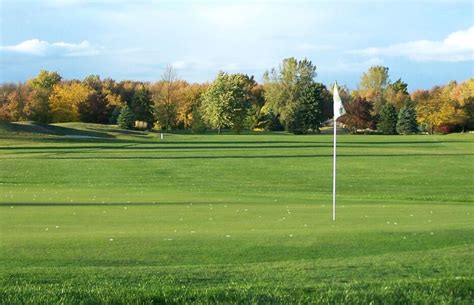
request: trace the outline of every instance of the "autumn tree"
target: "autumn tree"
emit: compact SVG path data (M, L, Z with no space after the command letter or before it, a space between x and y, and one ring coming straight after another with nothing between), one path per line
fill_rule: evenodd
M374 114L378 114L382 107L385 102L385 94L388 87L390 83L389 76L389 68L381 66L373 66L366 72L362 74L358 87L357 91L354 91L354 95L362 97L372 102L373 104L373 110Z
M398 112L409 99L410 101L410 96L408 92L408 84L404 82L400 79L399 79L393 83L389 84L385 92L385 98L386 102L391 104L396 107L395 108Z
M181 84L178 81L177 74L171 65L167 65L162 75L162 79L159 85L159 90L155 96L155 106L158 118L160 124L164 129L169 130L175 125L179 96L178 96L180 85L187 85L185 83Z
M91 93L90 88L78 82L73 82L71 83L60 83L53 86L53 89L49 99L52 122L62 122L79 121L80 118L78 109L80 104L86 103Z
M375 126L375 121L372 112L373 108L373 104L366 99L362 97L356 97L352 102L344 105L345 111L346 109L346 114L340 118L340 121L346 125L354 132L358 129L364 129L368 128L373 129Z
M187 129L191 127L195 119L201 121L202 119L199 113L199 109L201 104L202 96L207 89L208 85L206 84L199 84L196 83L183 86L180 86L178 94L179 97L177 105L176 114L176 123L179 128ZM194 130L202 130L201 126L205 123L198 122Z
M41 70L39 74L34 78L28 81L27 85L28 84L32 89L28 98L28 102L26 106L25 105L25 110L30 118L35 121L46 123L50 122L51 118L49 106L49 97L52 91L54 85L61 81L61 76L56 72L50 72L45 70Z
M451 82L444 86L437 86L428 91L424 91L420 90L416 91L412 94L412 98L416 106L417 118L422 128L432 133L436 131L449 132L455 128L463 129L469 126L472 119L471 110L471 104L470 100L474 97L474 78L463 83L459 84L455 82Z
M0 104L0 120L15 121L28 120L28 116L25 110L25 106L27 105L29 95L31 91L29 86L25 84L20 83L16 85L11 84L3 85L1 89Z

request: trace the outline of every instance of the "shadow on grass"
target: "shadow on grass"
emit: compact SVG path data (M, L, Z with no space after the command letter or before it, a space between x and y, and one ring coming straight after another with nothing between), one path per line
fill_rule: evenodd
M49 140L48 138L45 142L58 142L71 144L75 143L88 144L86 143L129 144L119 146L105 145L58 146L60 145L48 146L8 146L0 147L0 150L39 150L43 151L54 150L75 150L96 149L119 150L127 149L128 150L169 150L184 149L188 150L197 149L287 149L333 147L332 141L308 141L304 142L298 141L261 141L257 142L247 141L188 141L170 142L132 141L113 139L104 141L101 139L68 138ZM338 142L337 147L375 147L380 148L380 146L393 147L401 145L405 148L421 148L425 145L438 145L445 142L438 141L414 142ZM147 145L145 146L136 146L138 145ZM449 143L455 143L454 141Z
M0 124L0 128L6 131L13 132L27 133L42 134L64 136L81 136L85 137L108 138L113 138L115 137L105 132L78 129L60 126L32 122L25 124L21 123L1 122Z
M310 158L328 158L334 156L331 154L300 154L296 155L266 155L254 156L236 155L214 156L90 156L92 157L85 156L77 156L57 157L53 156L37 157L27 157L24 159L47 160L174 160L197 159L267 159ZM429 153L412 153L410 154L338 154L337 156L342 158L365 157L389 158L398 157L434 157L457 156L474 156L474 153L431 154Z

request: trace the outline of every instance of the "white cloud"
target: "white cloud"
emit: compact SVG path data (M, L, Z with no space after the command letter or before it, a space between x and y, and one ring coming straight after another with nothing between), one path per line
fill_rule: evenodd
M391 45L387 47L377 48L376 47L349 51L349 53L371 56L383 56L406 57L412 60L419 61L440 61L451 62L470 61L474 60L474 26L466 30L457 31L450 34L444 39L440 41L421 40L395 44Z
M58 55L61 56L86 56L97 55L99 52L99 48L90 44L87 40L85 40L79 43L54 42L52 43L45 41L37 39L30 39L32 40L27 40L15 45L3 46L0 47L0 50L4 51L24 54L36 56Z

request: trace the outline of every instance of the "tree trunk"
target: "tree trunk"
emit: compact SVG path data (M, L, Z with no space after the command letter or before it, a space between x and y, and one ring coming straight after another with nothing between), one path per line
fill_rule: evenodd
M218 129L218 135L222 134L221 133L221 126L219 126Z

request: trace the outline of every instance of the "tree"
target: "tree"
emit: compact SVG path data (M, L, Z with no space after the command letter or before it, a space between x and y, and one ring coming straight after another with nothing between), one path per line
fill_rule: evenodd
M345 111L346 109L346 114L340 118L340 121L349 127L353 132L359 129L364 129L368 128L373 129L375 124L374 116L373 118L372 114L373 104L366 99L361 97L356 97L352 102L344 105Z
M91 92L89 87L77 82L70 83L60 83L53 86L52 92L49 98L52 122L62 122L79 121L80 118L78 109L79 105L86 102L89 98Z
M380 119L376 128L380 131L385 134L397 134L396 128L397 124L397 112L395 106L392 104L387 103L383 106L381 111L380 114Z
M134 127L135 119L133 114L128 105L125 105L121 110L117 120L118 126L124 129L133 129Z
M45 70L41 70L39 74L34 78L28 81L27 83L32 89L32 90L29 96L27 105L25 106L25 110L28 114L28 115L32 120L44 123L49 123L51 120L49 105L49 97L52 91L54 85L61 81L61 76L56 72L50 72Z
M408 84L404 82L400 79L389 85L385 93L385 96L386 102L391 104L395 106L395 107L398 112L409 99L410 101L410 96L408 92Z
M54 85L58 84L61 81L62 77L56 72L50 72L46 70L41 70L37 76L28 82L31 87L35 89L41 88L42 89L52 90Z
M136 120L143 121L147 123L147 129L152 129L154 125L154 114L153 110L151 94L149 90L144 86L136 91L132 99L130 108Z
M4 120L13 121L19 121L28 119L27 113L25 112L25 108L30 92L30 87L24 84L20 83L16 85L8 84L2 85L1 91L0 104L0 119Z
M390 84L389 75L389 68L381 66L373 66L366 72L362 74L358 89L355 93L356 96L360 96L365 98L373 103L373 108L374 114L378 114L382 107L385 102L385 92Z
M159 85L160 89L157 94L155 100L156 108L158 116L158 120L162 126L167 130L171 130L171 129L175 124L177 113L178 99L178 94L179 88L181 84L178 81L177 74L171 65L167 65L162 75L162 80ZM182 85L187 85L184 81Z
M444 86L436 86L429 91L423 90L415 91L412 95L412 100L416 103L417 119L420 124L421 128L433 133L436 131L449 132L455 128L462 129L469 127L472 120L470 99L474 97L474 78L458 85L456 82L451 82Z
M416 111L412 102L409 101L403 106L398 115L398 121L396 127L396 131L400 134L408 135L409 134L414 134L418 132L418 128L416 116Z
M264 86L257 83L252 77L250 84L250 105L249 114L247 120L247 127L251 129L258 128L264 128L265 122L265 113L261 110L265 104L264 91Z
M198 110L201 104L202 96L207 89L208 85L206 84L199 84L195 83L184 86L180 86L178 92L179 97L176 112L176 125L180 128L186 129L191 127L194 123L195 118L200 122L195 126L200 126L204 125L205 128L205 123L203 122Z
M300 60L293 58L288 58L283 61L278 70L274 68L264 73L265 101L266 103L265 108L266 112L274 113L284 124L287 128L295 123L291 121L297 118L294 114L298 106L301 102L300 98L303 94L304 88L312 84L316 75L316 67L308 59Z
M305 134L309 131L315 131L319 132L319 127L321 126L322 116L321 104L326 100L330 99L331 95L323 84L317 83L313 83L303 88L300 94L300 100L296 107L295 111L292 113L292 117L289 121L288 131L297 134Z
M193 110L192 114L192 118L191 129L193 133L201 133L205 132L207 128L206 127L205 121L203 120L202 115L200 112L199 107L195 107Z
M78 109L81 121L91 123L108 123L109 119L108 119L110 111L109 112L108 101L107 96L100 91L89 88L90 93L87 99L78 105Z
M242 130L249 107L249 88L250 78L242 74L228 74L223 72L219 72L217 77L207 90L203 95L201 108L200 110L205 120L212 128L217 128L219 135L223 127L230 127L239 133Z

